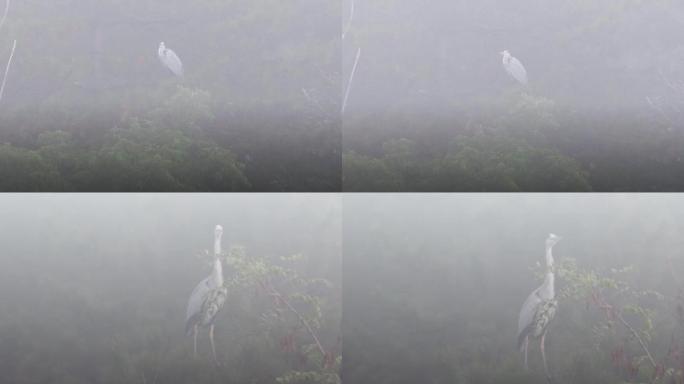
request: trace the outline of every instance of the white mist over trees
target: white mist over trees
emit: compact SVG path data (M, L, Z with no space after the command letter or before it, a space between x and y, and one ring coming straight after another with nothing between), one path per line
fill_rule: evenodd
M18 44L0 108L0 163L13 163L13 167L0 167L0 191L327 191L340 189L339 64L339 32L337 8L334 3L305 0L296 2L264 1L99 1L79 0L75 1L14 1L0 33L0 62L5 63L14 39ZM159 62L158 47L162 41L182 59L184 77L175 76Z
M676 1L593 1L569 0L550 2L529 0L511 2L479 0L443 1L392 1L373 0L355 3L354 19L343 41L344 78L350 74L358 48L363 50L343 119L344 145L344 190L356 191L682 191L682 150L684 146L682 118L684 72L680 65L684 58L684 4ZM500 52L507 50L524 64L529 80L523 87L503 70Z

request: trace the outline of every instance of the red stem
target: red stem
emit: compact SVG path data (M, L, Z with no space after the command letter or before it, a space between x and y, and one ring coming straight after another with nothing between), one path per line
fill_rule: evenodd
M296 315L299 321L303 324L307 331L314 340L317 347L324 359L326 358L327 354L315 332L311 327L307 320L292 306L288 299L277 290L267 278L265 285L263 284L267 289L269 291L268 294L277 298L281 302L292 312Z

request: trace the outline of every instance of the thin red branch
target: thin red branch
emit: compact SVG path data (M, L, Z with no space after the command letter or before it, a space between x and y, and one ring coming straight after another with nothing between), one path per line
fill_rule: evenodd
M265 283L261 284L268 290L268 294L276 298L280 302L284 304L290 311L296 315L298 319L304 326L309 334L313 339L319 351L324 359L328 356L319 339L316 333L312 328L309 323L303 315L293 307L289 300L275 288L268 278Z
M649 361L654 369L658 366L651 354L646 344L640 336L637 330L635 329L625 320L620 311L616 310L612 305L606 302L603 298L598 292L594 292L592 296L598 307L606 311L607 316L618 319L623 326L631 333L638 342L643 351L646 355Z

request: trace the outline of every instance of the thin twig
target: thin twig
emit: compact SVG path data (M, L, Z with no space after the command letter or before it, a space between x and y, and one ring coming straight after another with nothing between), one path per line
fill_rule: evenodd
M623 318L622 314L611 305L606 302L598 293L595 297L597 301L599 308L609 311L613 315L623 324L636 339L640 345L643 351L646 355L653 368L657 368L657 364L651 354L646 344L635 329Z
M2 83L0 87L0 101L2 101L5 86L12 60L16 47L17 42L18 41L14 40L12 48L8 62L5 71Z
M354 76L360 56L361 52L361 48L358 48L357 51L354 63L346 89L341 110L342 113L344 113L349 95L353 80Z
M293 307L287 298L283 295L273 286L271 282L267 279L265 286L269 288L271 297L273 296L277 298L288 307L289 310L294 313L307 330L307 331L313 339L319 351L324 359L327 355L326 352L321 343L319 339L307 320L306 320L302 314Z
M636 338L647 357L653 368L656 368L657 365L648 348L645 343L639 335L637 331L624 319L620 313L616 313L616 317L632 334Z

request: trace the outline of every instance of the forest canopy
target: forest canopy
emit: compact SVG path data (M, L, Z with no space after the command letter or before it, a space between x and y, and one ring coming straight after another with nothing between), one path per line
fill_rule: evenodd
M550 3L536 0L505 2L490 0L438 1L429 2L372 0L355 2L352 17L350 0L343 7L344 21L350 23L343 42L344 87L349 89L349 97L343 118L344 145L344 191L684 191L684 130L682 110L684 99L684 41L684 5L677 1L653 1L623 0L593 1L571 0ZM526 68L528 83L523 85L505 71L500 52L507 50ZM396 144L399 140L412 148L398 155Z
M340 141L337 86L339 56L337 19L336 8L332 2L230 1L77 1L12 1L6 21L0 30L0 62L4 62L14 39L17 44L0 109L0 160L0 191L327 191L340 189ZM184 77L176 77L157 57L161 41L182 59Z

